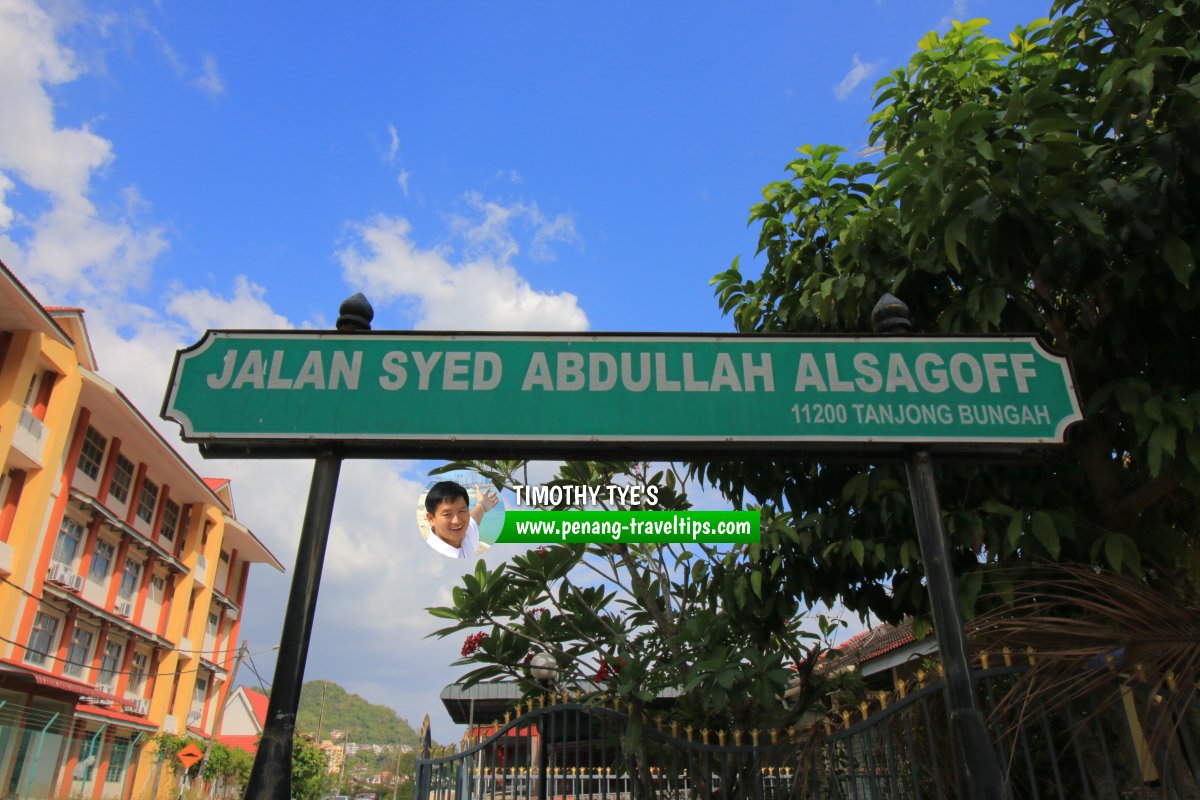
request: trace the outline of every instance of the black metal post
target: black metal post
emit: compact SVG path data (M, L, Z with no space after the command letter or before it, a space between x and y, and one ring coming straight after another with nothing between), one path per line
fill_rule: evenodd
M949 716L956 780L960 797L984 800L1000 800L1006 796L1004 779L974 690L963 618L958 602L957 583L950 561L950 553L929 451L918 447L907 455L906 468L922 560L940 655L945 671L945 698ZM885 294L874 308L871 316L877 333L904 333L911 329L907 306L893 295Z
M292 748L296 717L300 696L342 458L331 450L316 459L301 533L264 728L244 796L248 800L290 800ZM337 330L346 332L368 330L374 313L365 297L360 292L341 304Z
M248 800L290 800L292 747L296 715L313 622L341 462L340 457L329 453L316 459L301 535L264 728L245 794Z

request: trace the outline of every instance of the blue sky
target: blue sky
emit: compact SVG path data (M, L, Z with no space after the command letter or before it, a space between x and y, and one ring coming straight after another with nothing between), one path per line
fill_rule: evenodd
M363 290L376 306L375 329L525 329L631 331L728 331L707 282L739 255L750 272L756 233L745 226L749 208L804 143L832 142L856 151L865 147L873 83L909 58L922 34L958 19L987 17L994 36L1047 13L1050 0L849 0L839 3L483 3L150 3L0 0L0 258L47 304L84 306L102 372L151 416L157 414L173 354L209 328L329 327L343 297ZM411 551L413 510L428 464L352 462L344 467L307 676L331 679L418 722L428 710L438 739L458 738L436 700L461 642L423 639L435 625L422 608L445 603L461 568ZM205 462L181 444L201 474L233 478L238 515L290 566L312 465L301 462ZM290 577L255 571L242 633L256 650L276 643ZM265 653L255 664L268 681L273 663Z

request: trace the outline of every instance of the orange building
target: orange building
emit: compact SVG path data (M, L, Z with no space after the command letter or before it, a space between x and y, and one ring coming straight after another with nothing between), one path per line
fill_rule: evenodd
M43 308L0 262L0 574L0 796L124 798L174 795L172 783L149 740L159 731L210 738L215 714L229 692L250 565L261 562L283 571L277 558L236 518L229 481L200 478L122 393L98 374L81 309Z

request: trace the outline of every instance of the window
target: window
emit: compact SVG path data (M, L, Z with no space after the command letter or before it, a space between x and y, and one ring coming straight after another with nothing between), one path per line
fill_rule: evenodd
M167 541L173 541L177 530L180 514L180 507L178 503L168 499L165 504L161 527L159 533L160 537Z
M122 653L122 647L119 643L113 642L108 642L105 647L104 654L101 663L100 675L97 684L103 686L112 687L116 673L119 667L120 660Z
M130 670L130 674L128 686L128 692L140 696L143 692L148 672L148 654L135 652L132 658Z
M72 634L72 640L67 655L67 662L64 666L64 673L76 677L80 677L88 663L93 639L92 631L77 627Z
M104 541L97 541L94 551L89 574L90 578L102 583L107 577L115 555L115 550L112 544Z
M220 614L211 611L208 616L207 625L207 630L208 634L215 637L218 631L220 619Z
M158 496L158 486L149 480L143 480L136 513L137 517L148 523L152 523Z
M161 576L155 575L151 577L151 584L153 589L158 592L163 592L165 588L165 579Z
M52 558L53 562L69 567L73 564L80 547L84 533L83 525L69 517L64 517L62 522Z
M207 695L208 681L206 677L198 676L195 685L193 697L193 707L198 706L202 708Z
M221 562L226 563L230 563L231 557L229 553L222 550L219 557Z
M128 459L118 454L114 471L108 493L122 503L127 503L134 473L134 464Z
M118 737L114 739L110 755L105 780L110 783L122 780L132 743L131 739Z
M127 557L125 564L120 586L118 593L119 597L124 600L131 600L136 590L141 568L141 564L137 561Z
M78 470L94 479L98 477L107 443L107 439L94 428L89 426L87 430L78 463Z
M28 663L38 665L44 665L48 655L53 647L58 624L57 618L43 612L37 612L27 647L24 660Z

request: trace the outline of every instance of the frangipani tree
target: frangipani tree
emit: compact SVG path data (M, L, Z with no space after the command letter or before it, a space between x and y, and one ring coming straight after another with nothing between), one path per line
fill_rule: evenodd
M552 655L558 673L557 685L593 696L606 695L643 709L661 695L682 695L669 712L673 719L713 729L782 727L795 723L826 687L813 679L803 684L809 691L785 705L783 695L796 674L809 675L836 623L820 616L808 627L802 624L800 600L773 591L771 569L758 545L730 546L619 543L538 546L490 568L481 560L453 591L454 606L429 609L434 616L453 622L435 635L447 636L468 630L459 664L474 667L460 681L466 685L495 678L519 681L530 693L546 690L530 675L529 664L537 652ZM650 474L650 464L567 462L550 484L603 487L617 483L657 487L658 509L689 509L679 475L670 468ZM519 462L452 463L441 471L472 469L492 480L498 489L515 489L524 466Z

